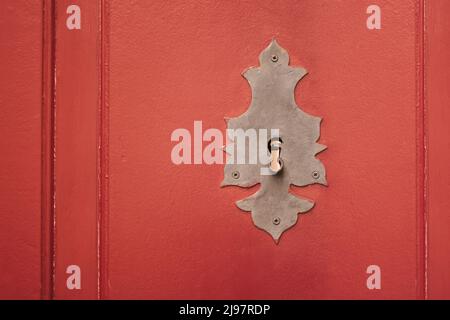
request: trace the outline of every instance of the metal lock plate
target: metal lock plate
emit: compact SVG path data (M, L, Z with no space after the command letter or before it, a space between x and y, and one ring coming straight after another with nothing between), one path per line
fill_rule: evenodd
M320 136L320 128L321 118L307 114L298 107L295 101L294 92L296 85L308 72L302 68L296 68L289 66L289 54L274 39L267 48L263 50L259 57L260 67L249 68L243 74L251 86L252 94L252 101L247 111L242 115L227 120L227 129L241 129L245 131L249 129L265 129L269 134L273 128L278 130L282 142L276 145L280 147L279 152L271 152L282 159L282 168L279 172L268 175L261 174L261 168L270 168L271 164L240 164L234 159L224 166L224 179L221 186L229 186L250 187L260 183L261 187L256 193L247 198L236 202L237 206L242 210L250 212L254 223L257 227L269 233L277 244L283 232L296 224L298 213L304 213L313 208L314 202L299 198L289 193L289 185L304 186L317 183L327 185L325 169L321 161L314 156L327 148L317 142ZM226 151L235 157L239 147L235 141L226 146ZM244 149L248 152L250 143L246 140ZM266 144L271 145L270 137L267 137Z

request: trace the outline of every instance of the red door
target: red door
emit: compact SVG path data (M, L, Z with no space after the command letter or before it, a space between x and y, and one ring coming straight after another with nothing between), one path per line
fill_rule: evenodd
M450 178L447 119L449 96L444 85L448 84L449 23L445 18L446 0L425 4L421 1L249 1L161 2L139 1L45 0L36 5L25 1L2 4L2 66L2 118L1 197L0 294L1 298L214 299L414 299L450 297L449 253L448 182ZM308 73L295 88L295 100L304 112L322 118L319 143L329 147L318 155L326 170L328 187L317 184L290 188L291 193L315 202L313 210L301 215L295 225L284 233L278 244L253 224L250 214L239 209L234 203L251 195L260 188L219 187L224 177L224 164L205 164L206 130L217 129L225 141L226 117L236 117L247 111L252 99L252 90L241 74L246 68L259 65L258 55L274 39L289 52L291 66L307 68ZM177 143L170 136L180 128L191 135L190 163L177 164L171 156ZM33 18L25 22L24 13Z

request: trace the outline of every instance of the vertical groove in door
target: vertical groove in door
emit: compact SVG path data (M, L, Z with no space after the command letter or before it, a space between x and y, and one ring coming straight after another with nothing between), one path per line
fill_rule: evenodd
M109 177L108 173L109 135L109 15L110 5L108 0L100 0L100 21L101 53L99 59L101 71L100 76L99 126L100 130L99 135L99 166L98 170L99 174L99 204L98 237L99 287L99 299L103 299L108 298L108 290L109 286L108 279L108 222L109 208L108 203Z
M42 23L42 121L41 128L42 132L41 143L41 165L42 169L41 182L41 299L53 299L54 274L54 190L54 138L55 88L54 84L55 76L54 70L55 66L54 44L55 40L55 9L54 0L42 0L42 14L43 16Z
M424 59L425 33L425 0L417 0L416 19L416 79L417 77L416 86L416 125L417 129L416 142L416 166L417 170L416 177L416 196L417 238L416 242L417 250L417 277L416 281L417 295L418 299L427 299L427 270L426 266L427 262L427 224L426 201L426 132L425 123L426 117L424 75L425 69Z

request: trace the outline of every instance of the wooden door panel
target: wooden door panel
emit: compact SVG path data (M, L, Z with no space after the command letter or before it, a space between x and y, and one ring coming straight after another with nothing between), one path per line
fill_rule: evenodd
M359 1L206 2L200 3L173 2L164 5L142 1L131 7L120 1L111 1L110 61L109 198L108 250L109 294L114 298L414 298L422 295L418 277L422 262L417 244L419 231L417 221L422 216L417 200L417 143L418 70L417 41L418 8L416 1L378 1L383 10L383 30L368 30L366 26L366 3ZM297 225L286 233L278 246L263 232L254 227L248 214L241 212L233 203L256 191L236 188L219 189L224 167L217 165L174 165L169 157L174 143L170 141L171 132L179 127L193 131L193 122L201 119L204 128L225 129L224 116L237 116L246 110L251 98L250 88L240 74L245 68L258 64L258 55L273 37L289 51L292 65L305 67L310 73L296 88L296 100L307 113L323 117L321 142L329 148L319 156L327 168L329 187L296 188L294 192L318 201L312 212L301 216ZM368 290L366 268L373 264L381 266L383 278L383 290Z
M41 177L43 173L41 164L42 138L42 67L42 16L43 8L41 2L17 1L13 4L5 2L0 3L0 59L1 63L0 80L0 234L0 299L37 299L41 297L41 270L41 253L41 214Z

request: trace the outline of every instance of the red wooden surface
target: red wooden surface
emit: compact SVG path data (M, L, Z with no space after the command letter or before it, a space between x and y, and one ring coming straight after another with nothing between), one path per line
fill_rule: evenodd
M41 71L42 57L42 2L21 0L12 2L2 1L0 5L0 168L0 299L9 298L19 298L36 299L40 298L41 272L41 122L42 75Z
M66 25L67 8L73 1L58 0L56 4L56 36L55 57L56 83L55 88L56 102L55 139L56 143L55 182L56 193L55 204L55 216L56 220L55 233L56 244L55 261L55 299L80 299L97 298L99 294L98 255L98 228L99 218L97 213L98 203L97 183L98 179L97 160L99 128L98 124L100 93L100 71L98 67L101 44L99 35L100 29L100 7L98 2L89 0L77 1L77 5L81 8L81 30L69 30ZM81 290L67 290L66 281L69 275L65 272L69 265L78 265L81 270Z
M418 168L417 148L422 144L417 131L416 107L421 105L418 97L420 9L418 1L377 1L383 11L382 31L371 31L366 28L366 1L235 1L199 3L175 1L165 4L143 1L130 5L122 1L111 1L110 66L109 240L108 244L109 298L413 298L422 297L423 257L419 252L420 221L422 213L417 198L422 196L420 185L416 183ZM320 157L327 168L328 188L317 186L299 188L294 191L318 201L312 212L301 217L298 224L286 233L277 247L266 234L254 228L249 215L236 208L234 202L255 191L233 188L219 189L224 172L222 166L176 166L170 161L171 133L176 128L193 129L193 120L202 120L205 127L225 128L223 116L235 116L245 111L250 101L250 89L240 74L245 68L258 64L258 55L274 36L289 51L292 64L305 67L311 73L297 86L296 99L306 112L323 117L321 142L329 147ZM366 268L374 263L382 268L382 290L368 290L366 286Z
M450 299L450 201L449 197L450 177L450 128L449 124L450 118L450 94L448 87L450 80L450 22L445 13L450 11L450 2L443 0L428 1L427 9L426 68L426 86L428 162L427 166L428 178L427 203L428 217L428 250L427 254L428 262L428 297L432 299Z
M450 6L445 0L427 1L416 0L340 1L254 1L166 2L103 0L44 0L40 2L1 2L0 151L0 298L114 298L365 298L450 298L449 202L446 196L449 186L448 84L449 24L444 17ZM309 72L296 89L296 100L305 112L323 117L321 142L329 148L319 156L326 166L329 187L313 186L292 191L315 200L317 206L284 235L278 247L266 234L254 227L248 214L241 211L233 204L257 189L219 188L223 175L223 165L173 165L170 159L172 131L178 128L193 130L193 120L203 120L203 127L225 129L224 116L235 116L245 111L251 99L250 88L240 74L246 67L258 65L258 55L274 36L289 51L292 65L305 67ZM366 9L372 3L382 7L382 30L368 30ZM381 267L382 290L366 289L366 267L374 264ZM81 30L66 29L67 7L73 3L81 7ZM67 290L67 266L78 265L81 269L81 290Z

